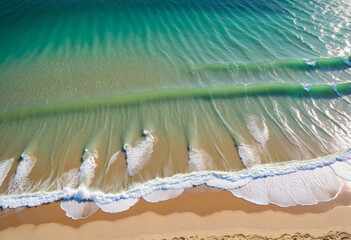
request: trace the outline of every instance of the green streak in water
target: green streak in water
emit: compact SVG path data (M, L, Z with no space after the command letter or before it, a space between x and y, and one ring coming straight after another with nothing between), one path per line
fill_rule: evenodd
M339 57L329 58L312 59L308 61L315 61L315 66L307 64L305 60L283 60L271 62L253 63L221 63L211 64L195 65L191 65L188 67L190 71L195 71L210 70L214 71L219 70L232 70L241 71L245 70L249 71L254 72L265 70L284 68L292 69L297 70L307 70L326 69L330 70L337 69L343 69L350 68L351 66L345 63L343 59ZM348 57L348 61L351 61L351 57Z
M243 97L272 96L312 97L337 97L341 94L346 95L351 94L351 82L334 85L337 92L329 85L312 85L307 92L301 84L271 83L267 84L237 85L221 87L203 88L164 89L148 92L104 98L52 104L31 108L21 109L9 112L0 113L0 121L4 121L17 120L29 117L44 115L60 114L65 113L103 108L124 106L149 102L163 101L194 98L197 99L226 98Z

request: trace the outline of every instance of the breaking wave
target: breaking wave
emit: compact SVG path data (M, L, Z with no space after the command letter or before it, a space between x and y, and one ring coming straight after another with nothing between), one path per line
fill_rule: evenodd
M205 184L210 187L227 190L232 192L236 196L257 204L275 204L282 207L301 205L310 205L330 200L336 197L343 185L343 180L351 181L351 150L307 161L293 161L283 164L270 164L254 166L248 169L237 172L199 171L186 174L177 174L167 178L156 178L127 191L113 194L107 194L100 191L91 190L85 186L81 186L76 189L67 186L60 191L5 195L0 196L0 207L5 208L32 207L56 201L63 200L61 207L67 212L67 216L77 219L88 216L97 210L97 206L106 212L119 212L127 210L142 198L150 202L163 201L180 195L184 189Z

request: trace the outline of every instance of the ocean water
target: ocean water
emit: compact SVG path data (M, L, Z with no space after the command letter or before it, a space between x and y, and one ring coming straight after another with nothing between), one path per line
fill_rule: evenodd
M84 218L100 208L107 212L120 212L128 209L141 198L151 202L163 201L180 195L184 189L204 184L210 187L229 190L235 195L257 204L275 204L280 206L309 205L335 198L345 181L351 181L351 4L348 0L246 0L27 0L0 0L0 205L3 209L31 206L62 200L61 206L71 218Z

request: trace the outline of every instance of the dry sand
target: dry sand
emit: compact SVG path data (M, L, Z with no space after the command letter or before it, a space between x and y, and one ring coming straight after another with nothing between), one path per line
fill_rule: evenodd
M313 236L321 236L325 239L350 239L350 235L344 232L351 233L351 189L345 185L342 191L337 198L329 202L311 206L301 206L282 208L273 205L265 206L259 206L234 197L229 191L205 192L195 195L189 194L189 190L179 197L167 201L156 203L151 203L141 200L129 210L121 213L111 214L98 211L87 219L79 220L73 220L66 217L64 212L60 208L58 203L53 203L34 208L26 208L21 211L9 210L1 211L2 215L11 214L0 218L0 239L85 239L168 239L184 237L188 239L201 239L200 236L205 238L211 236L223 236L217 239L244 239L261 239L265 236L276 238L284 234L302 233L302 235L289 236L293 239L313 239ZM330 230L335 232L326 235ZM251 236L256 233L262 236ZM284 235L281 239L289 239Z

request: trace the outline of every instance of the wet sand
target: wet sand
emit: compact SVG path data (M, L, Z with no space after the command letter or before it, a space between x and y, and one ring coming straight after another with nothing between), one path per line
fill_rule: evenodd
M80 220L73 220L65 216L65 212L60 209L59 202L44 205L34 208L26 208L21 211L11 210L5 210L0 213L4 216L0 219L0 239L119 239L168 239L184 237L186 239L216 239L215 236L220 239L258 239L266 237L288 239L313 239L317 237L332 239L350 239L351 227L351 190L350 186L345 186L337 198L332 201L311 206L300 206L283 208L272 205L260 206L235 197L229 191L203 192L193 195L194 190L185 192L179 197L163 202L151 203L141 200L127 211L113 214L105 213L99 210L90 217ZM200 187L197 191L205 190ZM295 236L296 232L301 234ZM326 236L330 231L334 231Z

